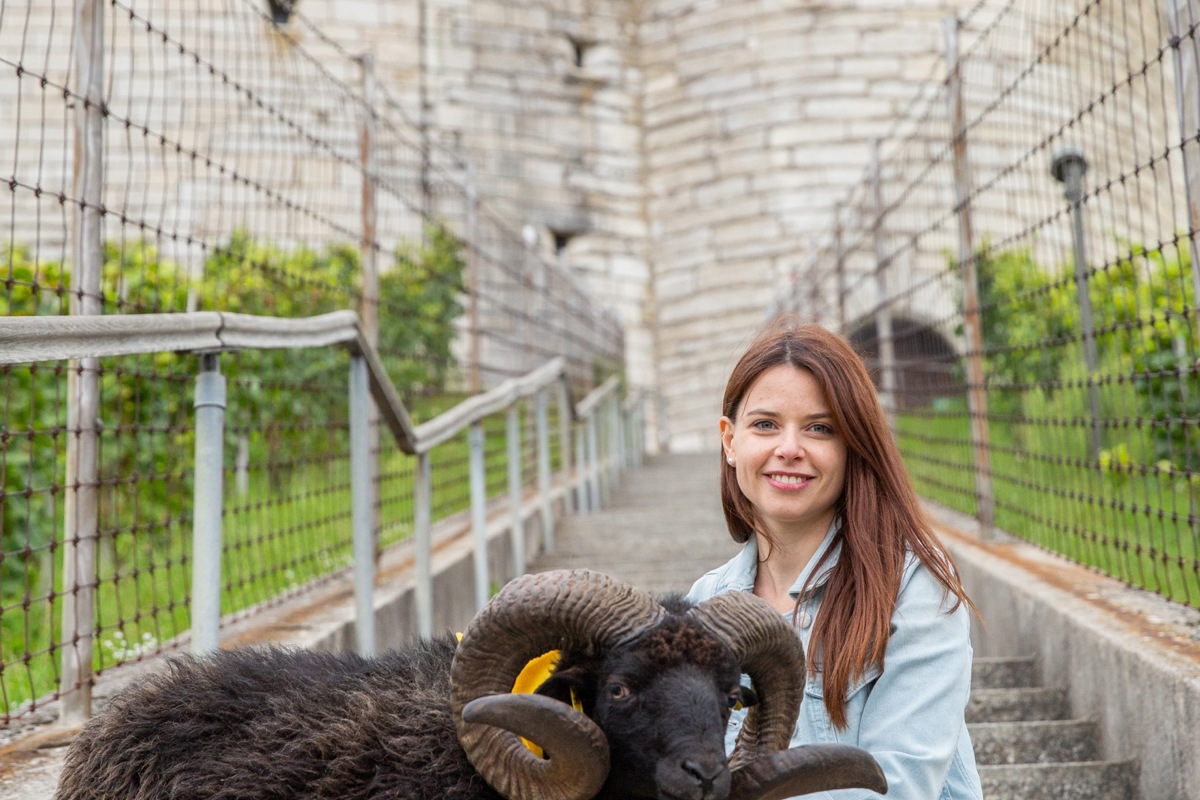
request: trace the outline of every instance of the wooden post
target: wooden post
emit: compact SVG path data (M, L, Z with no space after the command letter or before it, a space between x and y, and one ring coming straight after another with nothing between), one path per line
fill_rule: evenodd
M994 497L990 461L990 434L983 362L982 317L979 303L977 265L975 257L970 203L972 187L967 148L958 43L959 19L951 15L945 22L948 77L948 96L955 183L956 213L958 221L958 255L962 284L964 326L966 337L967 394L974 462L976 501L976 514L981 540L990 540L994 533Z
M889 302L883 238L883 216L882 183L880 153L881 146L879 139L872 139L870 163L874 218L872 225L875 256L875 273L877 294L875 316L880 377L879 399L891 429L895 432L895 417L896 407L894 346L891 313Z
M837 294L838 326L837 330L843 335L847 334L846 298L847 286L842 219L842 207L840 203L835 205L834 212L834 235L833 246L835 254L836 290Z
M98 533L98 444L99 359L84 358L72 361L68 373L67 404L67 442L64 508L62 638L63 642L60 684L62 721L77 724L91 716L93 657L93 632L95 628L96 544ZM81 97L75 101L72 254L70 310L72 315L101 315L101 275L103 264L102 213L103 200L104 48L104 3L99 0L76 0L74 27L74 91Z
M476 255L479 246L478 235L478 198L475 186L473 166L468 163L466 177L466 285L469 346L468 359L468 389L473 396L483 391L481 372L481 338L479 314L480 259Z
M1200 243L1196 240L1200 232L1200 41L1196 26L1200 19L1200 0L1165 0L1171 37L1181 142L1189 234L1188 238L1193 290L1193 303L1200 304ZM1196 324L1200 327L1200 314Z
M376 78L374 69L375 59L373 54L367 53L359 57L363 97L360 144L360 155L362 178L361 214L362 242L362 291L359 311L365 337L373 349L378 347L379 271L378 263L376 181L378 172L375 124ZM382 554L378 542L378 532L381 526L380 513L380 412L375 403L368 398L367 407L367 438L365 442L369 482L368 508L371 544L374 559L377 563Z

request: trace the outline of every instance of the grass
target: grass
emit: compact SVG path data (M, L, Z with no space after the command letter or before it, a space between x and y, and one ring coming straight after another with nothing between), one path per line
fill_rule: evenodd
M223 524L222 614L232 614L300 589L351 564L351 487L345 430L332 437L327 450L290 461L287 471L272 466L271 453L258 453L246 471L244 489L239 489L237 476L227 470ZM191 497L191 483L182 473L170 479L118 482L102 487L101 507L108 510L99 542L93 658L98 671L160 650L165 643L188 629L191 582L191 519L167 513L159 519L146 519L139 493ZM50 695L58 688L62 613L60 548L50 548L22 576L38 585L26 586L6 577L0 602L0 725L29 711L32 699ZM381 442L379 496L381 548L402 542L412 534L415 459L400 452L385 433ZM466 432L432 451L433 517L437 521L469 508L469 462ZM485 461L489 499L507 492L506 418L502 413L485 420ZM535 469L531 416L522 408L522 456L527 486L534 481ZM552 470L562 463L555 405L550 405ZM454 398L434 398L420 408L427 420L454 403ZM60 511L55 530L63 529Z
M1164 474L1152 464L1134 465L1128 474L1109 471L1089 456L1085 425L1069 423L1073 416L1047 413L1044 398L1027 403L1025 413L992 418L989 423L991 468L997 528L1115 577L1193 607L1200 607L1200 536L1190 518L1193 500L1186 483ZM920 495L971 516L976 513L974 464L967 413L961 406L936 413L913 411L897 418L898 441Z

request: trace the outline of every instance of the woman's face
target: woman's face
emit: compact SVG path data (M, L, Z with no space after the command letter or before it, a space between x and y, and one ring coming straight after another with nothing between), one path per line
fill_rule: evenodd
M725 456L733 459L739 488L755 508L769 534L783 541L809 535L824 536L833 519L844 486L847 448L841 433L835 429L825 396L810 370L780 364L763 372L750 386L738 407L736 422L723 416L720 425Z

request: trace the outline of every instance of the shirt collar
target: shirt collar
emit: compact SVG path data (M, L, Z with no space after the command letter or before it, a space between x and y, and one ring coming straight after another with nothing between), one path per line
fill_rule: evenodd
M836 535L840 528L840 517L835 517L822 541L789 590L789 594L793 599L797 599L805 584L827 551L829 551L829 556L821 565L821 570L812 581L811 588L815 589L824 585L828 579L839 558L842 544L840 538L835 541Z
M789 594L795 599L826 551L830 551L829 557L821 566L821 571L812 582L812 588L820 587L826 582L840 555L841 541L835 539L840 526L840 518L835 518L822 541L789 590ZM724 590L741 591L753 591L758 565L758 555L757 536L752 535L731 563Z

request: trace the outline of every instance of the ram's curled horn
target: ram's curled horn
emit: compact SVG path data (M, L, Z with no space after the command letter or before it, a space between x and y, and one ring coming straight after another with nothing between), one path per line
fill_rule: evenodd
M865 788L883 795L887 790L887 781L879 765L869 753L857 747L839 744L806 745L771 754L734 772L732 776L732 787L727 800L782 800L798 795L848 788Z
M802 641L796 631L767 602L748 592L732 592L716 596L698 605L690 612L707 629L727 643L742 662L742 669L753 680L759 701L749 710L747 720L729 764L735 770L768 755L788 748L798 715L805 682L805 665Z
M516 676L529 660L555 648L592 652L611 646L658 622L665 613L653 596L608 576L584 570L562 570L522 576L507 584L472 620L455 655L451 671L451 708L461 743L472 765L491 786L510 800L583 800L598 794L608 774L608 745L598 727L584 715L569 708L549 709L551 736L573 736L574 742L542 740L546 733L544 726L537 740L549 758L537 758L518 737L534 729L511 721L529 704L528 697L495 700L473 705L465 716L463 709L477 699L510 694ZM548 710L533 700L535 716ZM508 727L496 727L493 720Z
M802 700L805 681L805 665L802 641L796 631L766 602L748 592L732 592L713 597L690 611L708 630L728 642L742 662L742 669L750 676L758 692L758 703L751 707L731 759L732 787L728 800L780 800L797 795L847 788L866 788L883 794L888 786L878 763L867 751L849 745L809 745L788 749Z

